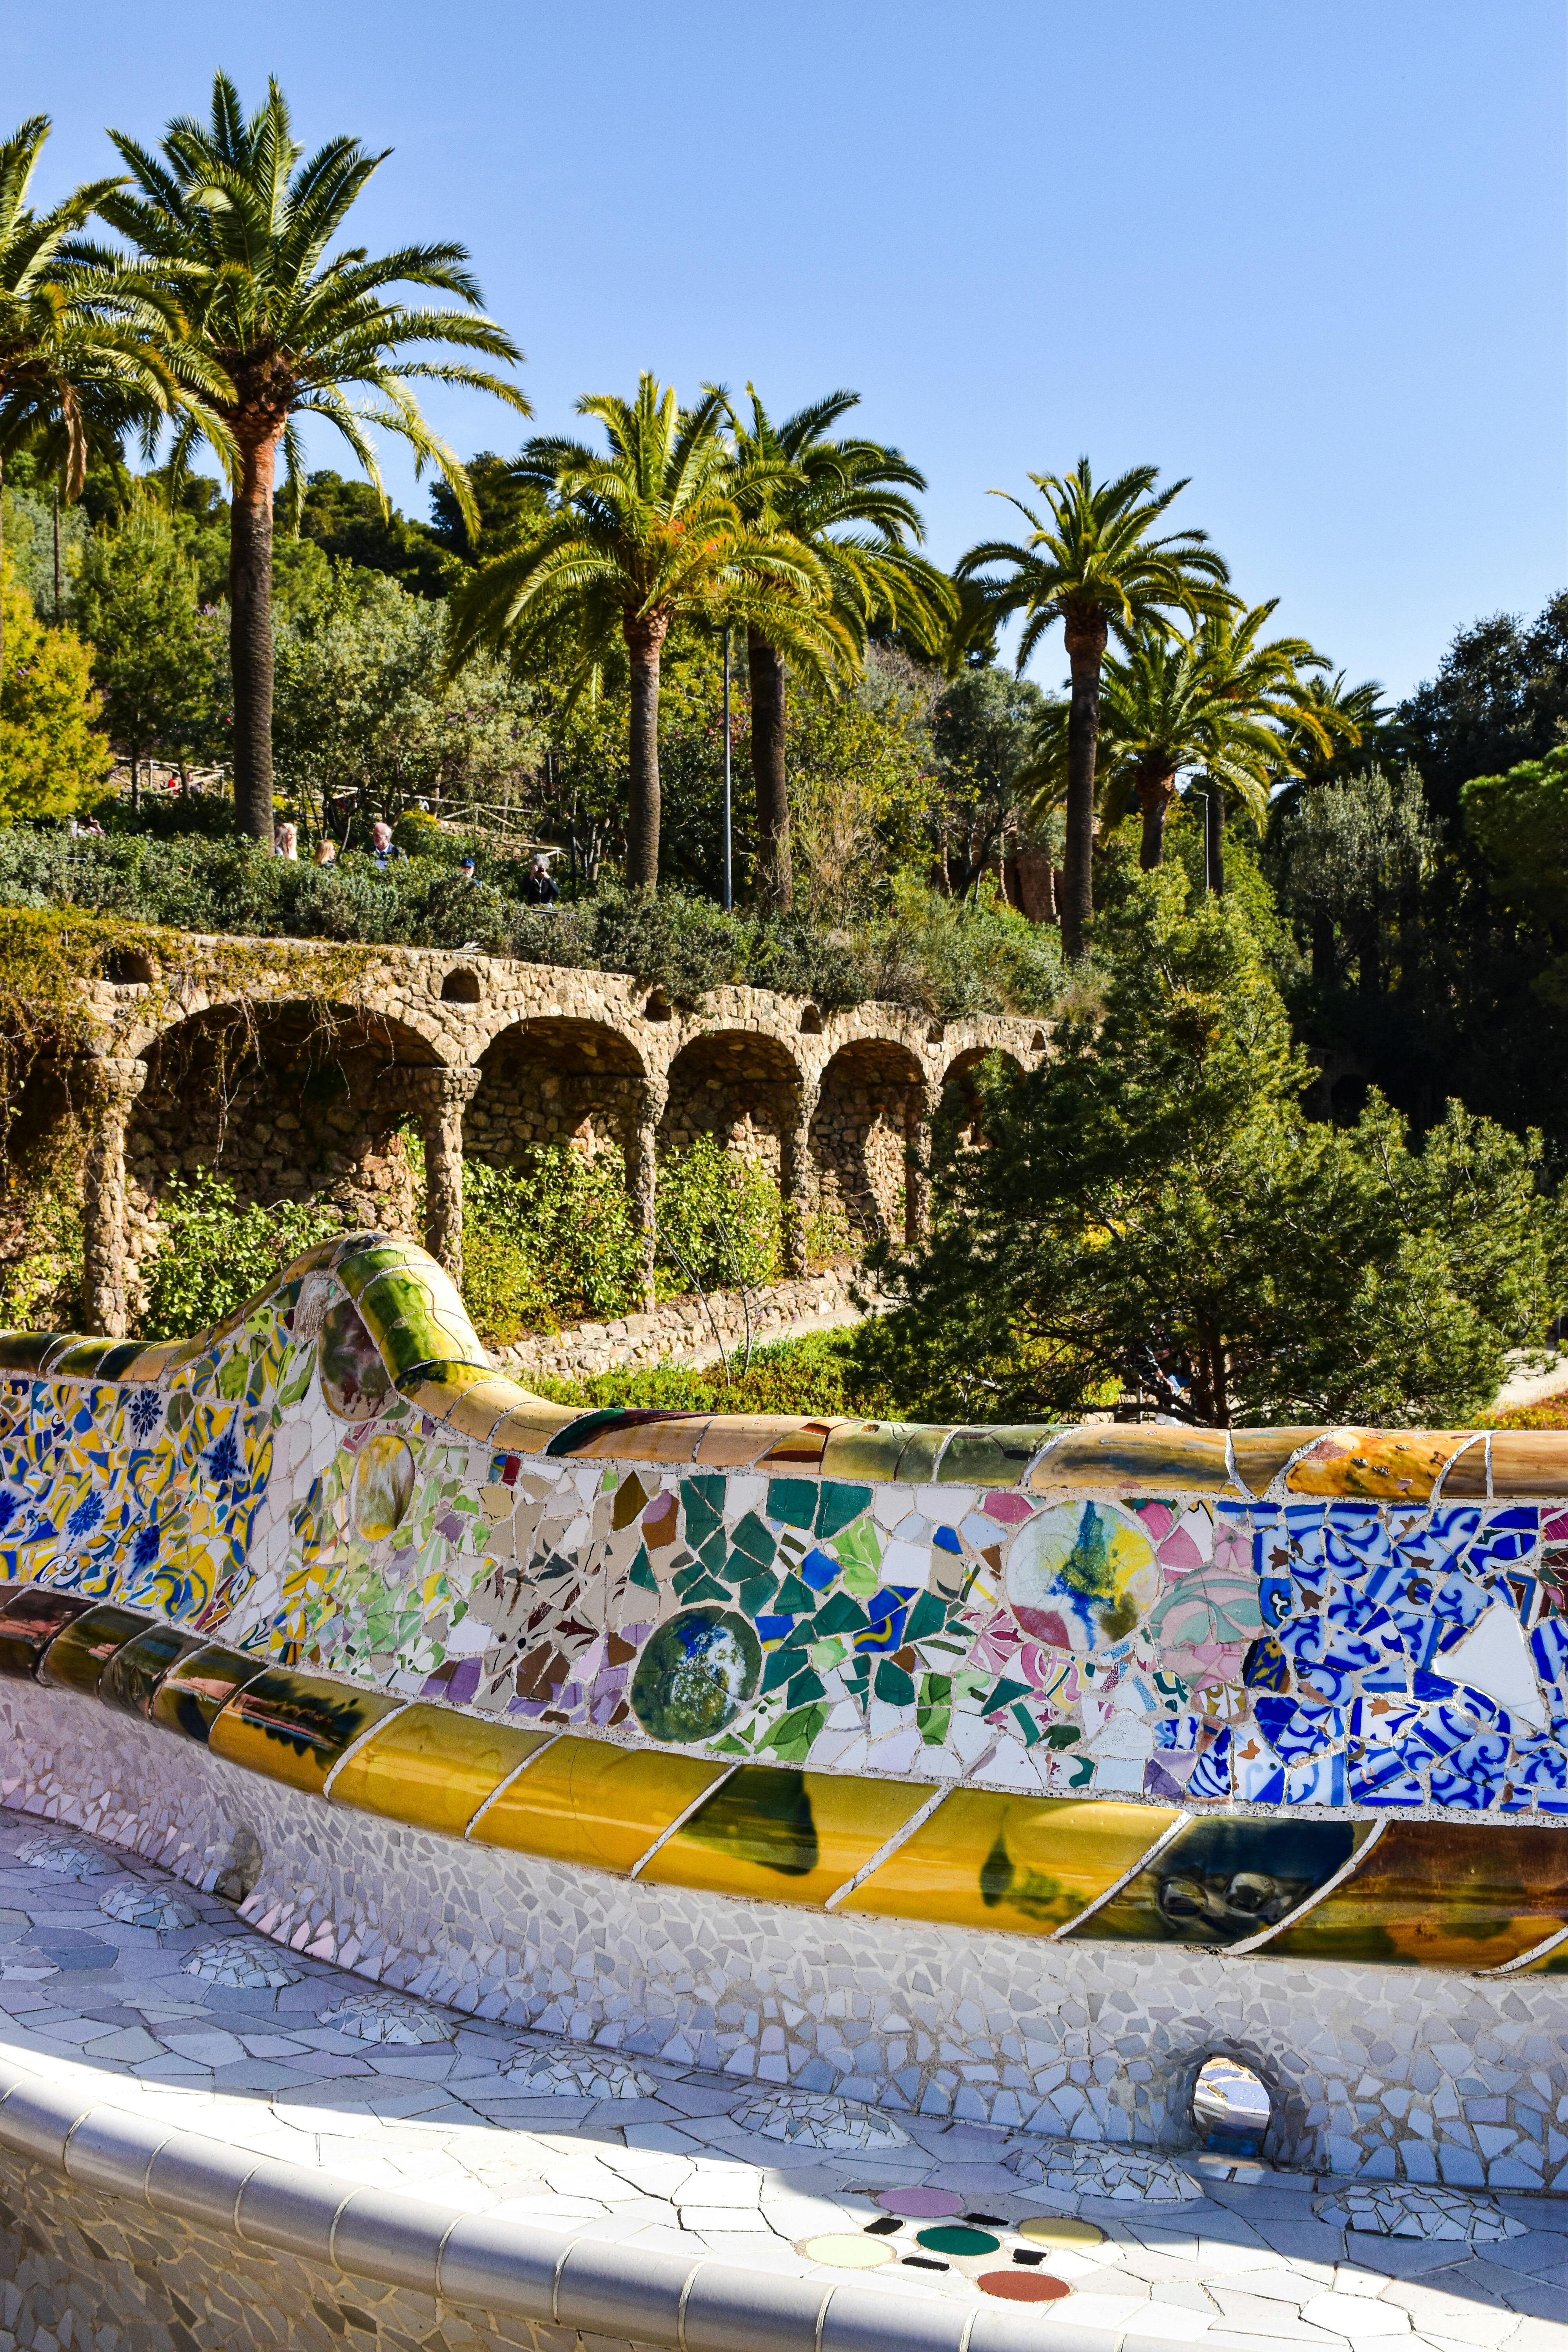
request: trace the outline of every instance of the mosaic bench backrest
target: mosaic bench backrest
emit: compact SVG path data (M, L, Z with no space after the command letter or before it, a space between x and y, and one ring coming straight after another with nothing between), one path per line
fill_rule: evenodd
M202 1339L154 1346L22 1335L0 1339L0 1672L92 1696L277 1781L447 1836L716 1893L1026 1935L1542 1973L1568 1971L1568 1442L1541 1433L1205 1432L1161 1427L949 1428L554 1408L494 1373L441 1269L412 1245L359 1234L301 1257L273 1287Z

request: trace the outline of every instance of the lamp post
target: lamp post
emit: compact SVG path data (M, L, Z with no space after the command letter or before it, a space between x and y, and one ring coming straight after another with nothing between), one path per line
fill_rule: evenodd
M723 740L722 842L722 907L727 913L732 910L732 826L731 704L731 625L726 621L723 635L723 692L722 713Z
M1203 824L1204 863L1204 891L1205 898L1210 892L1210 857L1208 812L1208 793L1199 792L1189 784L1186 797L1200 801L1204 803L1205 814Z

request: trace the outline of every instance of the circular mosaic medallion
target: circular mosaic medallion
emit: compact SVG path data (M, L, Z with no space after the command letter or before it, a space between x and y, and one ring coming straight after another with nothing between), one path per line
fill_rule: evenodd
M807 2260L825 2264L849 2269L868 2269L883 2265L894 2259L891 2249L885 2242L857 2233L830 2233L801 2242L797 2249Z
M965 2200L955 2192L923 2186L879 2192L875 2200L888 2212L907 2218L931 2221L953 2216L963 2211Z
M1015 1536L1007 1565L1007 1592L1014 1612L1025 1631L1052 1648L1082 1656L1110 1646L1127 1636L1158 1597L1162 1580L1152 1540L1136 1519L1108 1504L1090 1501L1061 1505L1042 1512Z
M407 1513L415 1485L415 1465L410 1450L402 1438L388 1433L370 1437L360 1450L353 1477L353 1513L356 1531L365 1540L373 1543L391 1535Z
M1019 2227L1018 2234L1030 2242L1042 2244L1085 2245L1101 2242L1105 2232L1094 2223L1069 2217L1052 2217L1041 2216L1026 2220Z
M918 2242L927 2252L952 2258L973 2258L993 2254L1000 2249L1000 2240L989 2231L960 2225L938 2225L918 2231Z
M382 1410L392 1391L392 1383L379 1350L352 1300L342 1297L322 1318L318 1346L321 1391L330 1411L339 1418L355 1423L371 1419Z
M631 1689L631 1705L648 1736L662 1742L684 1744L708 1738L726 1727L753 1696L762 1672L762 1649L752 1625L742 1617L710 1605L686 1609L656 1629L641 1653Z
M1023 2302L1046 2302L1063 2298L1071 2292L1068 2284L1044 2272L1021 2268L988 2272L980 2275L976 2283L983 2292L1000 2298Z

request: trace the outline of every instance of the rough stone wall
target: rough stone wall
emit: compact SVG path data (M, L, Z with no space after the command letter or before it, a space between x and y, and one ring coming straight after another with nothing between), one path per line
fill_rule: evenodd
M8 2157L0 2159L0 2352L198 2352L198 2347L221 2347L223 2352L633 2352L620 2337L591 2336L502 2315L468 2310L255 2245L173 2216L75 2186L51 2168Z
M668 1361L700 1363L718 1360L714 1322L728 1350L743 1348L748 1306L754 1344L775 1340L802 1327L812 1328L858 1319L849 1301L856 1267L841 1264L807 1277L772 1284L752 1292L745 1303L737 1291L710 1293L706 1306L693 1296L667 1300L650 1314L636 1314L604 1324L591 1322L522 1340L499 1351L496 1360L525 1383L541 1375L562 1379L593 1375L617 1368Z

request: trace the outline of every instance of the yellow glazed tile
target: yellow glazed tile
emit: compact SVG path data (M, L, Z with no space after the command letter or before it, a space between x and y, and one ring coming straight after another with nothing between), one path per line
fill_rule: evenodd
M1386 1432L1340 1427L1325 1433L1289 1471L1285 1483L1289 1493L1340 1497L1361 1497L1402 1503L1428 1501L1438 1480L1474 1433L1467 1432Z
M811 1906L821 1906L884 1845L931 1794L931 1784L914 1785L761 1766L742 1766L660 1850L641 1875L653 1882Z
M118 1649L153 1628L156 1622L144 1612L129 1610L110 1603L100 1603L77 1619L44 1652L37 1675L42 1684L71 1688L91 1695L96 1693L101 1675Z
M576 1409L557 1406L524 1394L522 1402L515 1402L491 1431L490 1442L494 1450L522 1454L542 1454L550 1440L581 1415Z
M823 1454L828 1438L837 1423L799 1420L784 1424L779 1436L762 1457L758 1466L792 1465L802 1470L819 1471Z
M935 1474L935 1483L984 1486L1003 1488L1022 1485L1033 1457L1058 1433L1055 1423L987 1428L955 1428L942 1452Z
M549 1732L519 1729L437 1706L416 1703L385 1724L336 1772L329 1801L364 1810L426 1830L460 1837L472 1818L506 1777L550 1739Z
M476 1368L448 1362L426 1369L423 1374L400 1384L398 1393L434 1420L445 1421L463 1394L490 1376Z
M515 1383L504 1378L492 1378L481 1381L466 1390L446 1415L447 1425L479 1441L490 1443L498 1423L517 1407L521 1394Z
M708 1759L616 1748L604 1741L566 1737L528 1768L472 1827L473 1842L621 1873L626 1873L675 1819L719 1778L724 1768Z
M1028 1934L1049 1934L1070 1920L1140 1861L1178 1815L1174 1809L1097 1801L1038 1799L959 1790L842 1906L842 1909Z
M237 1691L213 1721L207 1741L212 1750L232 1763L306 1792L320 1794L330 1773L356 1739L372 1726L401 1708L405 1702L374 1691L358 1689L274 1666Z
M626 1460L683 1465L691 1463L709 1421L700 1414L682 1419L672 1417L603 1430L580 1446L573 1446L571 1458Z
M1270 1957L1485 1969L1499 1967L1537 1947L1558 1925L1568 1925L1568 1835L1559 1829L1513 1823L1506 1827L1451 1820L1393 1822L1350 1877L1261 1948Z
M1052 1444L1029 1477L1032 1491L1110 1489L1159 1492L1168 1487L1201 1493L1238 1494L1228 1469L1224 1433L1128 1424L1074 1429Z
M203 1743L207 1740L212 1723L237 1690L266 1671L267 1660L213 1643L177 1662L164 1676L151 1703L149 1719L165 1728Z
M763 1414L737 1415L719 1416L707 1423L692 1459L700 1465L712 1468L746 1468L758 1461L771 1446L799 1425L793 1417Z
M835 1427L825 1447L821 1468L822 1476L858 1482L892 1483L899 1475L899 1465L911 1437L919 1433L912 1425L892 1422L855 1423L847 1422Z
M1305 1425L1268 1430L1238 1430L1231 1432L1231 1448L1237 1477L1247 1493L1254 1497L1261 1496L1296 1453L1327 1433L1323 1425Z

